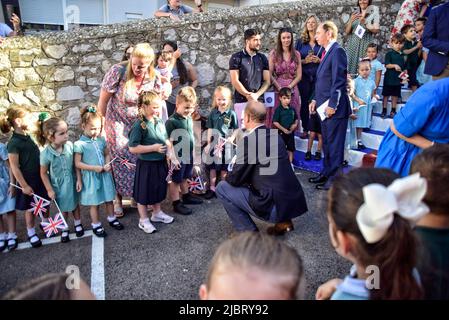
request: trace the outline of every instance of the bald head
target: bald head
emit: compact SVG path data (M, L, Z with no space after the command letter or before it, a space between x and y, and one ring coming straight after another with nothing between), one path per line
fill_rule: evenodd
M256 124L261 124L265 122L266 116L266 108L264 104L260 102L251 100L247 104L246 108L245 109L245 115L248 116L250 121Z

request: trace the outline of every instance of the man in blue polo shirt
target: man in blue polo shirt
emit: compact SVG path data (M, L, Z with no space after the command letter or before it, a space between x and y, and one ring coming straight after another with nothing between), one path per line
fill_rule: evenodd
M0 44L3 42L4 38L18 35L20 32L20 19L17 15L13 13L10 20L14 27L13 31L7 24L1 23L0 24Z
M181 0L167 0L167 4L162 6L159 10L154 13L155 17L168 17L173 20L179 21L181 17L185 14L189 14L195 12L203 12L201 0L196 0L197 9L194 9L189 6L181 4Z
M242 124L243 112L248 101L257 101L264 102L263 95L270 85L270 77L268 61L265 55L258 52L261 47L261 38L260 31L256 29L249 29L244 31L245 48L231 56L229 63L231 82L235 90L234 101L234 109L237 115L239 126Z

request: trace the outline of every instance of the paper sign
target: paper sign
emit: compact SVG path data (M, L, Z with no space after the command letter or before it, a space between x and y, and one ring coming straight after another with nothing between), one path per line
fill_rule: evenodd
M325 110L328 106L329 100L326 101L316 109L317 112L320 117L321 121L324 121L327 117L325 111Z
M266 107L274 107L275 105L275 93L273 92L265 92L264 95L264 103Z
M366 31L367 30L360 25L359 24L355 31L355 35L359 37L361 39L362 39Z

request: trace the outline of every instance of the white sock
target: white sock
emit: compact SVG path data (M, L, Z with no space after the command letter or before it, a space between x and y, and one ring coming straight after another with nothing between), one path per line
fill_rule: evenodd
M94 223L90 224L92 225L92 228L97 228L101 226L102 225L100 221L99 223L95 224Z
M112 216L107 216L108 223L109 222L111 222L117 219L114 215Z
M74 220L74 225L75 227L79 225L81 225L81 220Z
M0 241L5 241L7 238L7 233L0 233Z
M140 223L143 224L147 223L148 221L149 223L149 218L144 218L146 219L140 219Z
M17 236L15 232L10 233L12 232L8 233L8 239L17 239Z
M30 228L27 228L27 233L29 237L30 237L36 234L35 229L34 227Z

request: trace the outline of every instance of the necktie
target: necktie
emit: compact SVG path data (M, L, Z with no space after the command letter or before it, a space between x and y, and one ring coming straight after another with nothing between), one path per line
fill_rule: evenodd
M326 50L323 50L321 57L321 61L323 59L326 53Z

